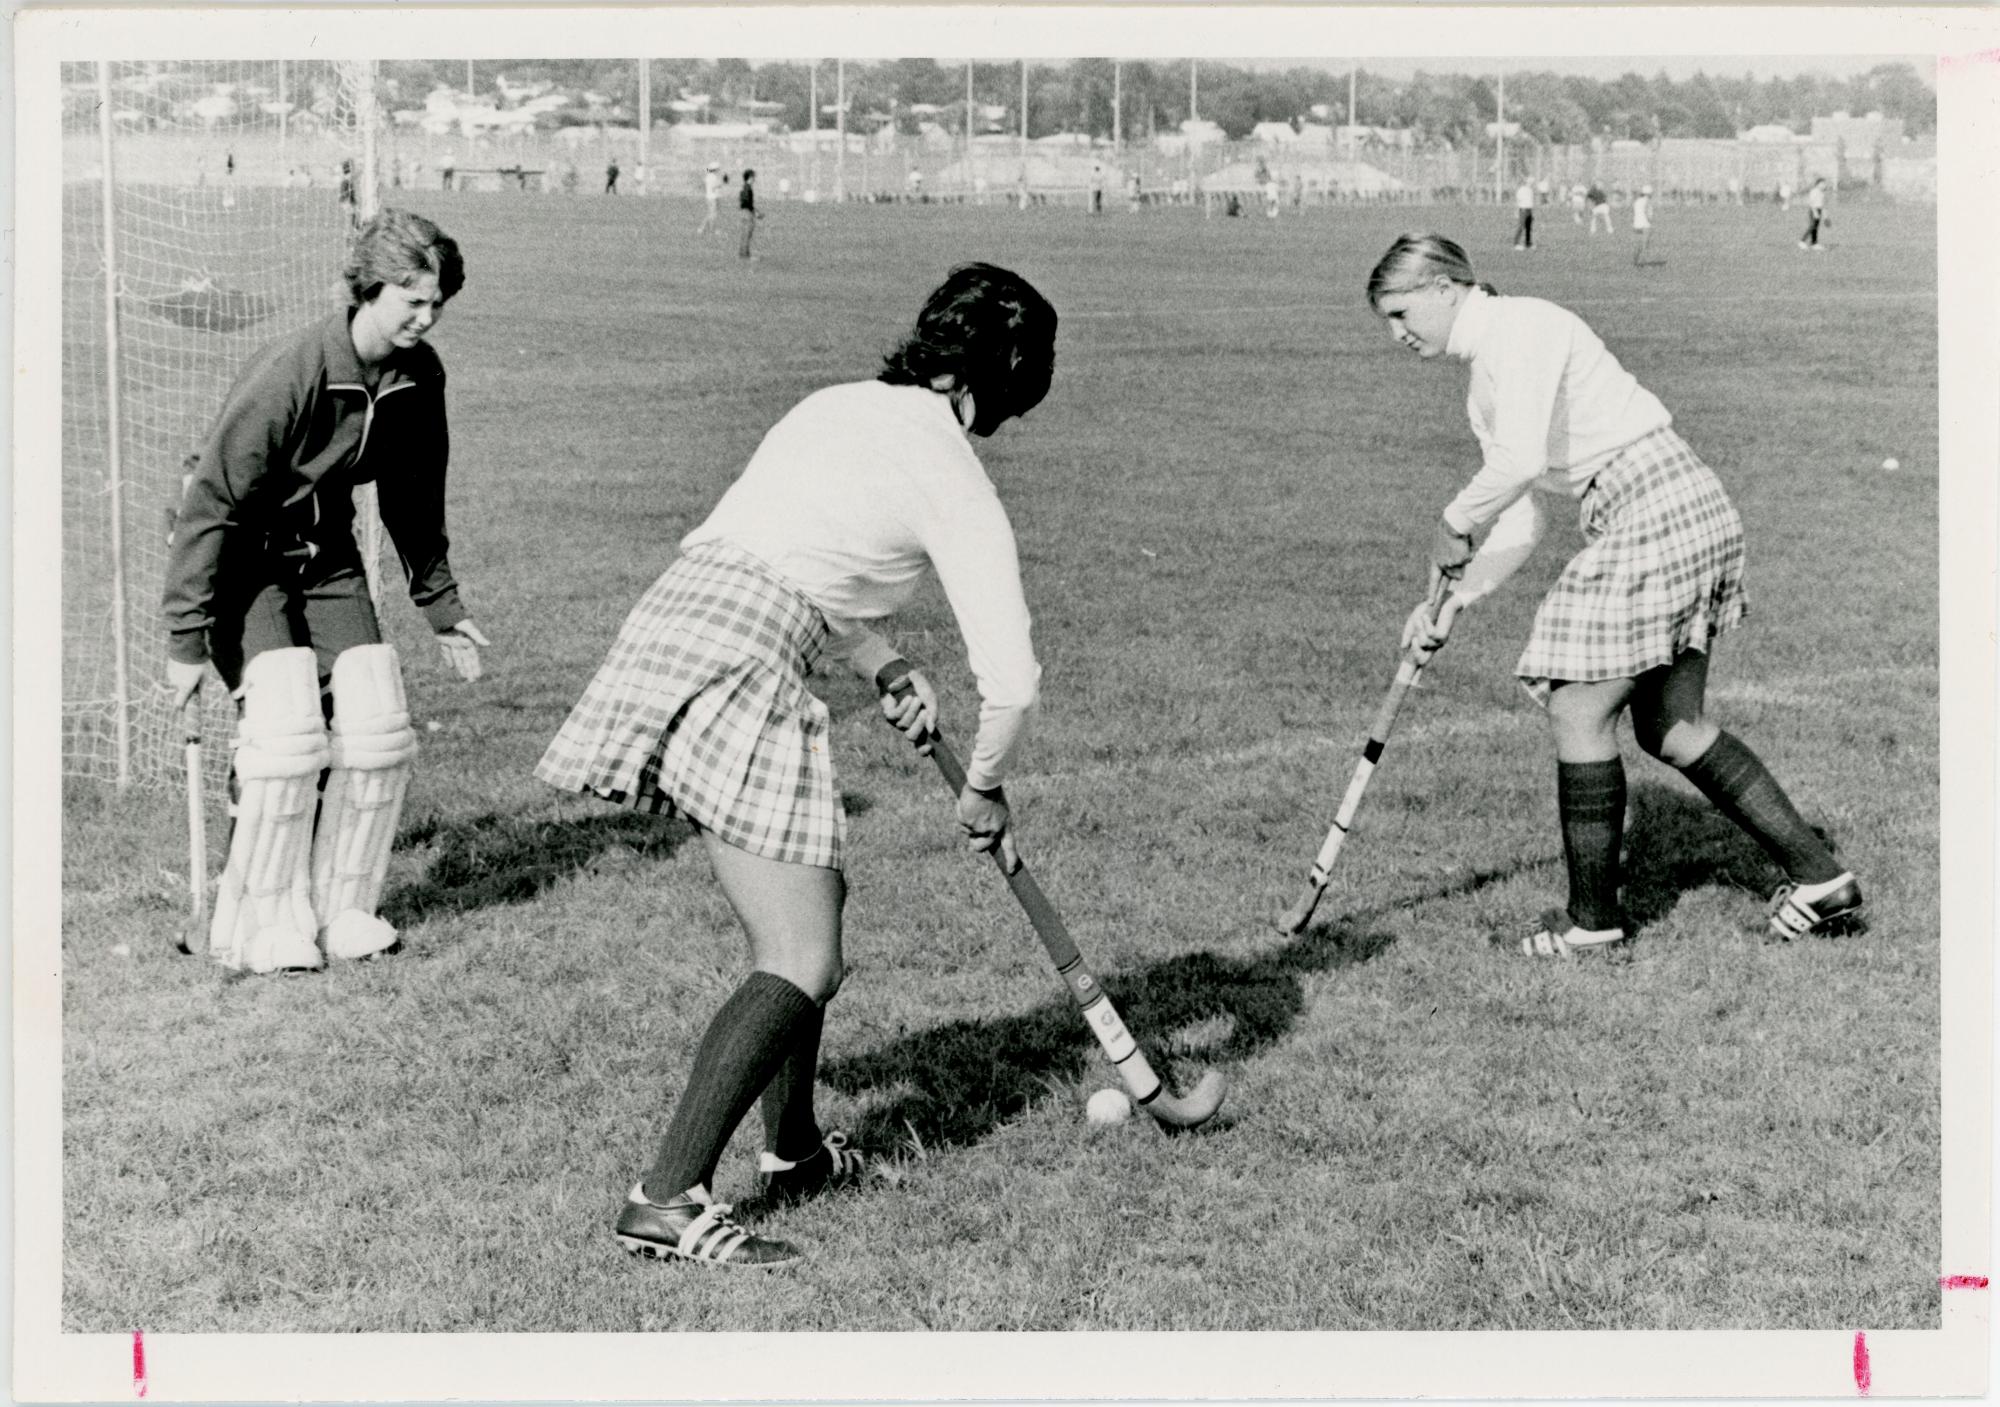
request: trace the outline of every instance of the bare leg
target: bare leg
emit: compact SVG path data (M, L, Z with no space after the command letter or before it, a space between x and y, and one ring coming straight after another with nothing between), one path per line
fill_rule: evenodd
M839 870L777 861L739 849L702 830L701 835L714 872L748 937L753 967L783 978L823 1005L832 999L842 981L841 924L846 885Z

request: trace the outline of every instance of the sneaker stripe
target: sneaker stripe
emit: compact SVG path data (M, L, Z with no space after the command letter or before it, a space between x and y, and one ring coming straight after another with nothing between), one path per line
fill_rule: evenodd
M731 1226L714 1228L706 1244L699 1249L698 1254L701 1258L717 1262L727 1261L738 1246L748 1239L749 1234L743 1227Z

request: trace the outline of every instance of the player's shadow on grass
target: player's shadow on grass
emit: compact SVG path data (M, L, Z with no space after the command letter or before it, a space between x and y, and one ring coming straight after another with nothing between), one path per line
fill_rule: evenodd
M383 901L380 915L399 928L432 916L532 900L558 880L574 873L619 874L668 856L695 835L688 823L610 806L598 813L564 819L525 820L515 816L495 814L447 822L436 818L416 824L399 833L394 849L420 867L421 877L393 884ZM842 801L849 817L866 813L874 803L863 793L847 792Z
M1624 903L1628 917L1640 930L1670 913L1688 892L1725 885L1762 899L1783 877L1755 842L1703 798L1658 783L1638 782L1630 788L1625 840Z
M400 929L434 915L456 913L533 899L558 880L578 872L617 873L668 856L695 833L686 823L608 806L602 813L564 819L529 820L495 813L465 820L419 822L397 837L398 852L416 852L421 876L394 886L382 901L381 916Z
M1019 1015L996 1019L952 1021L910 1033L872 1051L828 1060L821 1066L820 1080L865 1104L852 1132L864 1146L909 1148L913 1139L924 1149L973 1143L1030 1106L1087 1077L1101 1056L1071 1003L1060 997ZM1384 953L1395 939L1374 924L1382 914L1415 904L1465 895L1546 861L1538 857L1496 871L1467 873L1371 912L1356 912L1310 926L1298 936L1249 958L1224 957L1205 951L1176 956L1131 973L1100 973L1104 987L1163 1077L1193 1079L1204 1065L1238 1063L1286 1037L1306 1007L1301 975L1361 965ZM1226 1108L1210 1128L1227 1126Z

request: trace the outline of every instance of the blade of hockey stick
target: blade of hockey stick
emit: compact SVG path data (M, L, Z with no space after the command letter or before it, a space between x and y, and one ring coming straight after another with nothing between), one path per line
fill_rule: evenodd
M1189 1093L1176 1097L1155 1072L1077 948L1060 916L1023 863L1010 872L996 845L993 858L1079 1008L1079 1012L1112 1061L1134 1102L1165 1127L1196 1128L1217 1113L1227 1092L1227 1081L1220 1071L1208 1069ZM918 743L930 745L931 755L955 799L965 789L965 774L958 760L935 730ZM888 680L884 692L901 699L910 692L907 674Z
M1307 889L1298 901L1276 921L1279 932L1288 936L1301 932L1309 921L1330 879L1331 874L1406 694L1419 679L1427 659L1413 646L1404 656L1376 718L1335 817L1310 872ZM1454 578L1440 577L1427 602L1434 618L1454 584Z
M207 929L207 906L206 883L207 847L205 829L204 778L200 695L198 691L183 709L184 755L186 778L189 852L190 916L175 940L176 949L183 954L193 954L205 940Z

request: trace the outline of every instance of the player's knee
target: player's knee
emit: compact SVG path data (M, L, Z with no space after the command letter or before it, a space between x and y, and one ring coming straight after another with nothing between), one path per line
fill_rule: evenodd
M793 952L761 960L756 965L790 983L822 1006L830 1002L840 989L845 975L844 963L837 953L801 953Z
M1657 747L1649 750L1661 760L1678 769L1684 769L1699 760L1715 742L1720 730L1704 717L1675 719L1660 733Z
M818 980L804 990L822 1005L829 1003L838 992L843 983L845 975L845 964L839 957L835 956L820 968Z

